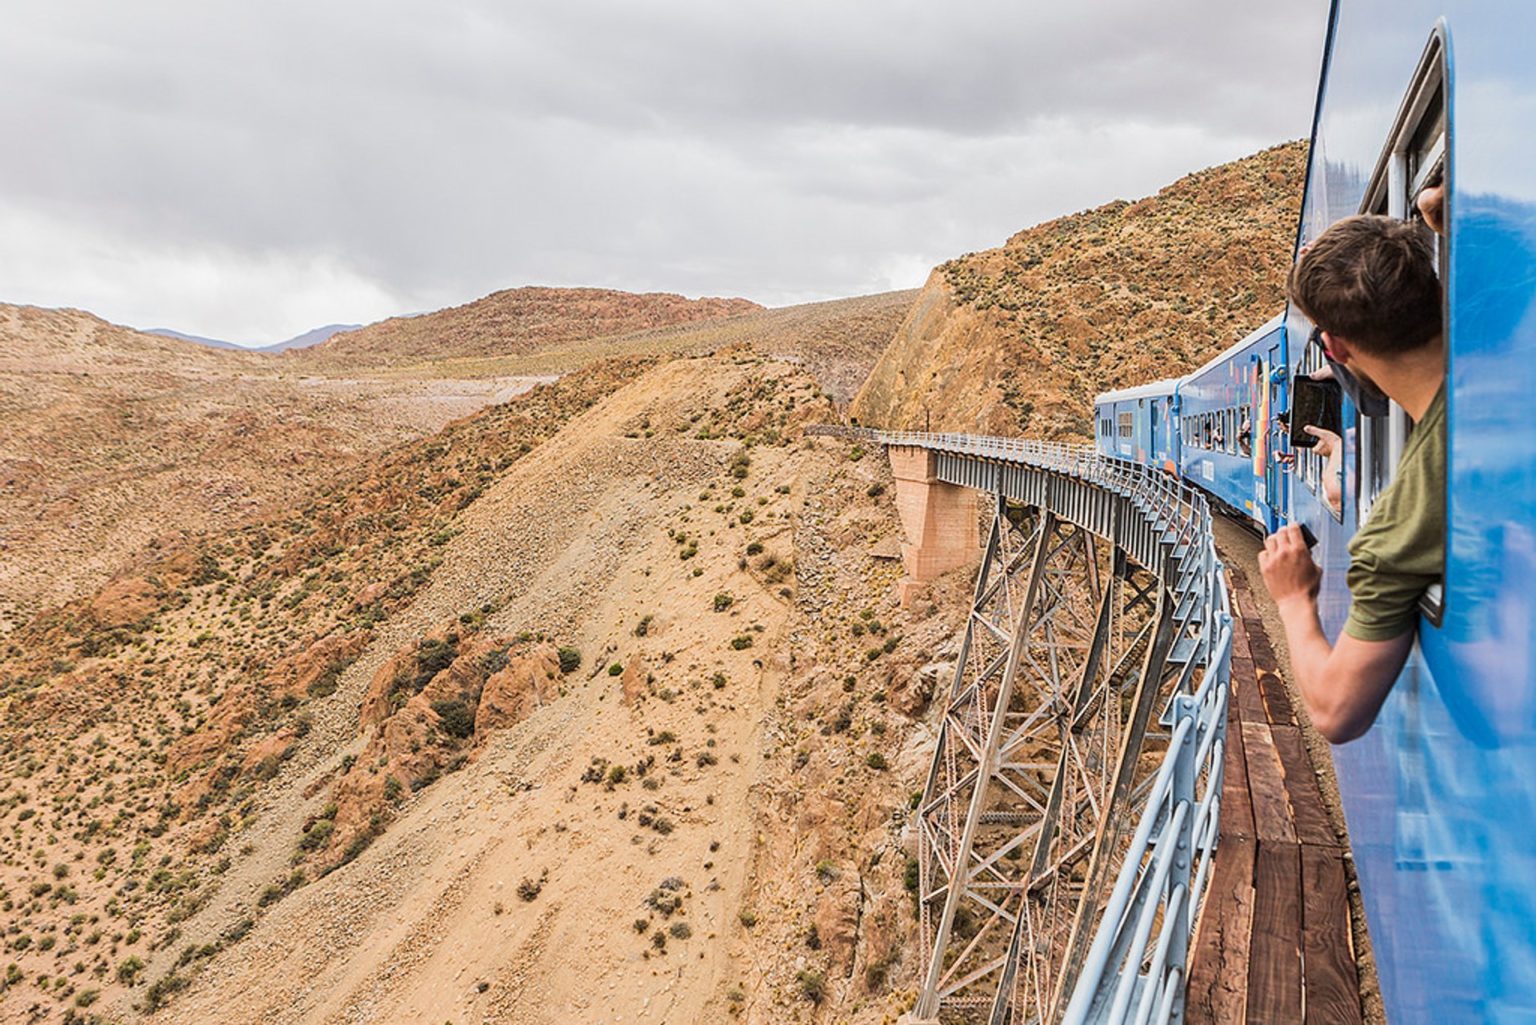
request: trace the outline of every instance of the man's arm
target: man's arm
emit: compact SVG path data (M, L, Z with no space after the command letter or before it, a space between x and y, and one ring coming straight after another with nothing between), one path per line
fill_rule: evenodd
M1368 730L1409 655L1413 639L1412 629L1388 641L1363 641L1345 634L1332 646L1322 631L1318 615L1316 597L1322 575L1294 524L1267 538L1258 562L1266 584L1276 604L1286 631L1294 677L1313 723L1328 740L1337 744L1358 738Z
M1318 439L1314 451L1325 459L1322 480L1322 485L1325 499L1333 512L1338 515L1342 508L1342 459L1343 447L1342 440L1338 434L1313 425L1305 425L1303 429L1306 433Z

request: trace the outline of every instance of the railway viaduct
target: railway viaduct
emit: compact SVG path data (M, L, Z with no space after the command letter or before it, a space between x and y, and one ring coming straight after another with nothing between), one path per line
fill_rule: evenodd
M1168 1022L1302 1019L1305 1000L1300 912L1262 937L1252 902L1265 884L1254 876L1256 840L1321 869L1331 907L1312 1006L1330 1021L1359 1020L1359 983L1337 953L1349 944L1342 849L1322 832L1321 796L1301 762L1283 767L1273 743L1297 723L1265 721L1266 706L1290 715L1278 678L1261 696L1241 622L1234 619L1226 569L1216 555L1210 510L1202 493L1158 470L1101 455L1090 447L971 436L821 426L809 432L883 447L890 461L904 534L902 604L941 574L976 563L976 583L953 678L947 684L933 760L910 828L920 866L918 915L925 960L909 1025ZM1250 722L1229 747L1234 640L1241 642L1245 719L1257 715L1247 756L1263 789L1250 798L1243 744ZM1225 849L1217 907L1191 984L1192 935L1213 870L1218 838ZM1230 830L1220 820L1224 792L1237 806ZM1310 781L1312 808L1283 776ZM1260 804L1279 811L1254 835ZM1300 906L1302 870L1287 880ZM1310 814L1312 847L1300 842ZM1247 976L1235 987L1227 977L1238 968Z

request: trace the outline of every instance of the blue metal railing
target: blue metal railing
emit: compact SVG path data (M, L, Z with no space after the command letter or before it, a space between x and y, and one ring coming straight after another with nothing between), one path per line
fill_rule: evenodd
M1115 527L1126 535L1113 540L1177 590L1192 644L1173 694L1170 745L1145 797L1146 802L1059 1020L1070 1025L1182 1022L1190 944L1217 844L1230 683L1232 620L1225 568L1216 555L1210 508L1202 492L1160 470L1105 455L1090 446L948 433L896 432L832 425L809 427L807 432L889 447L916 447L968 461L1024 466L1073 479L1131 499L1143 522ZM970 479L951 482L979 486ZM996 1006L1012 1006L1005 997Z

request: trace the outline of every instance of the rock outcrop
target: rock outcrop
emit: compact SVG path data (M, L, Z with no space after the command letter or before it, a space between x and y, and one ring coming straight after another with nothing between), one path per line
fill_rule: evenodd
M950 430L1047 438L1090 437L1092 396L1100 391L1190 371L1278 312L1303 185L1305 145L1294 142L1186 177L1135 204L1119 201L1020 231L999 248L957 258L937 267L854 402L851 413L860 423L888 428Z

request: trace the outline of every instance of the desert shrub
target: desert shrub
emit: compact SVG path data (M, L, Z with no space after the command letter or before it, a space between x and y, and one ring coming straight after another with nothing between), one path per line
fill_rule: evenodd
M314 851L323 847L328 841L334 830L334 822L328 819L320 819L311 824L310 828L304 832L299 842L300 849L306 851Z
M681 907L683 899L680 892L686 885L680 877L673 876L663 879L646 898L645 904L665 917L669 917Z
M558 659L560 671L564 674L568 674L576 670L581 665L582 657L580 651L573 647L561 647L558 652Z
M884 770L888 767L888 763L884 755L879 752L873 752L865 760L868 767L875 770Z
M880 483L870 484L866 492L869 497L874 498L882 496L885 491L885 486Z
M474 731L474 714L464 701L457 699L440 699L431 702L431 708L439 717L442 731L453 738L462 739L470 737Z
M753 638L749 635L739 635L731 640L730 645L734 650L743 650L753 647Z
M720 592L715 595L713 601L713 608L715 612L723 612L729 609L734 603L734 598L731 594L724 592Z
M801 993L805 998L814 1004L820 1004L826 996L826 982L822 972L806 969L798 972L797 979Z
M139 977L145 966L144 961L137 956L130 956L119 964L116 970L116 976L120 983L130 986L134 985L139 981Z
M684 940L690 938L692 934L691 928L686 922L678 921L671 924L667 930L671 937L675 939Z
M616 661L610 664L607 671L610 677L616 677L621 675L624 671L624 667L622 663Z

